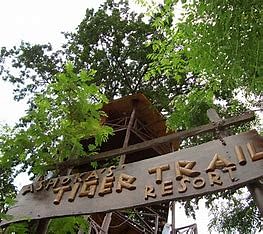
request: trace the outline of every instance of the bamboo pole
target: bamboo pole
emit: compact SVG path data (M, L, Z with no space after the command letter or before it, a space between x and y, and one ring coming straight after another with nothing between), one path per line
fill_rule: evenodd
M124 138L123 148L127 147L129 142L131 130L132 126L134 122L136 110L136 106L134 105L133 104L133 108L126 131L125 140ZM101 228L102 230L98 233L100 234L104 234L108 233L109 228L112 217L112 212L108 213L106 213L106 214L103 221ZM120 158L119 165L120 166L124 164L125 163L126 155L127 154L122 154Z

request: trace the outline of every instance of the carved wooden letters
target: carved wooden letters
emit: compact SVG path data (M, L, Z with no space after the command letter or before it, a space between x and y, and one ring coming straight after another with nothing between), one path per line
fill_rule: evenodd
M8 214L13 215L15 221L23 220L29 218L34 219L63 216L73 214L88 214L127 208L142 205L174 199L183 199L225 189L242 186L248 182L263 177L263 139L254 130L250 132L224 138L225 146L219 140L206 143L195 147L142 161L120 166L120 167L113 166L89 172L80 173L46 180L42 179L32 184L23 187L17 198L18 202L15 206L10 208ZM40 207L35 210L34 207Z

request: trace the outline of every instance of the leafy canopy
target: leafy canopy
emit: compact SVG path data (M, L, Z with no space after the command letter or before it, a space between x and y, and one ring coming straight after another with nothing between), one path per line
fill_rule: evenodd
M214 105L219 103L220 109L224 108L224 113L234 114L232 110L236 110L237 115L244 105L238 98L242 93L245 98L246 103L250 103L254 106L260 106L260 100L262 97L263 83L262 70L263 55L262 40L262 5L261 1L237 2L229 0L225 1L219 0L208 1L204 0L191 2L183 2L181 12L183 13L180 20L174 21L174 15L179 13L178 9L180 6L177 1L169 0L159 7L159 13L153 12L156 17L154 23L156 30L161 31L166 37L152 41L153 52L150 56L153 60L150 66L147 76L151 77L157 74L177 74L177 71L183 70L187 74L186 77L175 75L175 79L182 81L187 77L196 77L192 82L191 90L185 94L177 95L174 100L174 105L176 112L171 117L170 127L183 129L191 127L194 123L199 124L207 120L204 116L206 109ZM200 122L195 120L200 118Z
M177 95L173 100L174 111L168 121L168 127L175 129L187 129L207 122L206 110L212 107L217 109L221 116L237 115L249 108L259 108L262 104L263 79L262 75L263 49L262 44L263 38L261 29L263 21L262 9L263 5L261 1L248 1L216 0L184 1L180 4L174 0L169 0L153 10L151 14L156 16L153 23L158 31L162 32L166 37L152 41L153 52L150 56L152 60L150 67L146 75L149 79L157 74L177 74L174 70L184 70L186 77L175 75L175 79L181 81L187 77L194 77L193 84L188 92ZM258 211L251 200L239 199L235 198L232 191L226 191L224 197L229 200L231 211L224 209L220 210L220 214L214 212L210 227L216 230L220 230L224 233L235 230L253 232L261 230L262 224ZM188 214L193 214L196 201L187 201L186 206ZM207 204L212 211L215 206L214 197L208 196ZM181 4L183 14L180 20L174 21L174 16L177 12ZM196 144L195 140L202 141L203 139L197 138L187 143ZM247 219L246 226L240 220ZM236 128L232 131L241 131ZM150 4L149 9L154 9ZM219 197L222 193L214 196ZM229 222L232 218L233 222Z
M87 155L82 146L79 140L95 137L94 144L89 145L90 152L94 151L99 146L104 142L112 131L110 127L105 126L101 124L101 117L105 115L101 110L103 104L107 102L106 96L100 92L100 88L91 81L95 71L82 71L78 74L74 73L72 64L67 64L64 72L55 76L54 82L48 85L46 90L38 94L34 97L33 104L24 117L22 117L10 136L3 139L1 147L2 154L1 163L6 164L11 161L15 165L23 163L24 167L29 167L34 174L41 174L45 173L45 166L59 162L72 157L78 158Z
M174 69L171 73L153 75L150 79L144 79L145 74L149 71L149 66L153 59L148 55L153 53L153 48L149 44L154 38L159 39L165 38L163 32L156 31L154 25L152 24L154 17L150 17L146 22L144 15L136 13L129 8L128 1L122 1L116 2L108 0L96 11L87 8L85 17L80 23L74 32L64 33L66 42L61 49L56 51L53 49L51 44L39 45L32 45L27 42L22 42L19 47L14 47L10 49L2 48L0 54L0 74L2 78L15 84L15 99L19 100L28 95L40 92L45 89L46 85L52 83L52 77L59 72L63 72L63 67L66 61L71 61L77 74L82 69L88 70L91 69L96 70L94 77L94 81L98 86L103 85L103 93L110 99L140 92L144 93L157 107L160 110L171 112L170 107L171 100L177 95L183 93L187 93L193 84L194 77L187 77L183 68L185 55L181 59L181 70ZM184 79L174 79L174 74L175 70L177 75Z
M4 214L15 197L15 188L13 184L14 177L21 171L29 171L35 177L42 175L47 176L47 166L72 158L77 158L87 156L98 149L99 146L105 141L112 132L111 128L102 124L100 119L106 114L100 110L104 103L108 103L105 95L101 93L100 88L91 82L95 73L93 70L87 71L82 70L78 75L73 71L73 67L70 63L65 66L65 71L54 76L53 82L49 84L43 92L35 95L25 116L21 118L19 122L15 127L5 131L0 138L1 155L0 158L1 189L0 196L0 219L12 218ZM62 233L64 229L59 228L59 224L65 222L67 223L64 228L75 230L80 229L87 222L81 217L73 218L62 218L59 222L54 220L49 226L51 233L59 233L55 231L58 230ZM28 224L11 225L6 231L11 233L15 230L20 233L27 233L28 228ZM81 139L94 139L93 144L89 144L88 152L85 151L81 143ZM61 170L52 172L58 174L62 174L66 172Z

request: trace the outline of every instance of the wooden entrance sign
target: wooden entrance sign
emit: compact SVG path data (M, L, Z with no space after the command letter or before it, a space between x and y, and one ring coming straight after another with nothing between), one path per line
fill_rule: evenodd
M30 220L72 215L89 214L123 209L132 207L143 206L168 200L176 200L194 197L221 190L240 187L250 182L263 177L263 137L259 136L255 130L249 132L224 138L224 146L220 140L212 141L190 148L149 159L120 166L119 168L113 166L88 172L39 181L23 187L18 195L16 204L8 210L8 214L13 216L13 220L4 222L1 225L24 220Z

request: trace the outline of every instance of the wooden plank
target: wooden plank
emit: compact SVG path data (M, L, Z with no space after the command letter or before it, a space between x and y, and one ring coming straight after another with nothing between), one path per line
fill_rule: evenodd
M138 162L131 163L118 168L112 167L105 169L99 169L95 171L79 174L64 176L36 182L30 185L24 186L17 197L17 203L9 209L8 214L14 216L13 220L0 224L4 225L11 222L33 219L40 219L63 216L73 215L90 214L148 205L165 201L186 199L214 192L243 186L262 177L263 175L263 139L255 130L249 132L224 138L226 145L224 145L218 140L213 141L194 147ZM252 147L254 151L248 150Z
M116 149L104 152L91 156L79 159L70 160L64 161L66 162L59 163L48 168L50 170L61 167L65 167L78 166L86 164L90 162L113 157L125 154L137 152L154 146L159 144L171 142L178 138L182 139L203 133L215 130L219 125L224 128L232 125L239 124L253 120L255 116L254 112L247 112L239 116L226 119L219 123L215 124L216 123L211 123L197 127L193 128L189 130L178 132L165 136L160 137L140 143L128 146L128 147Z

